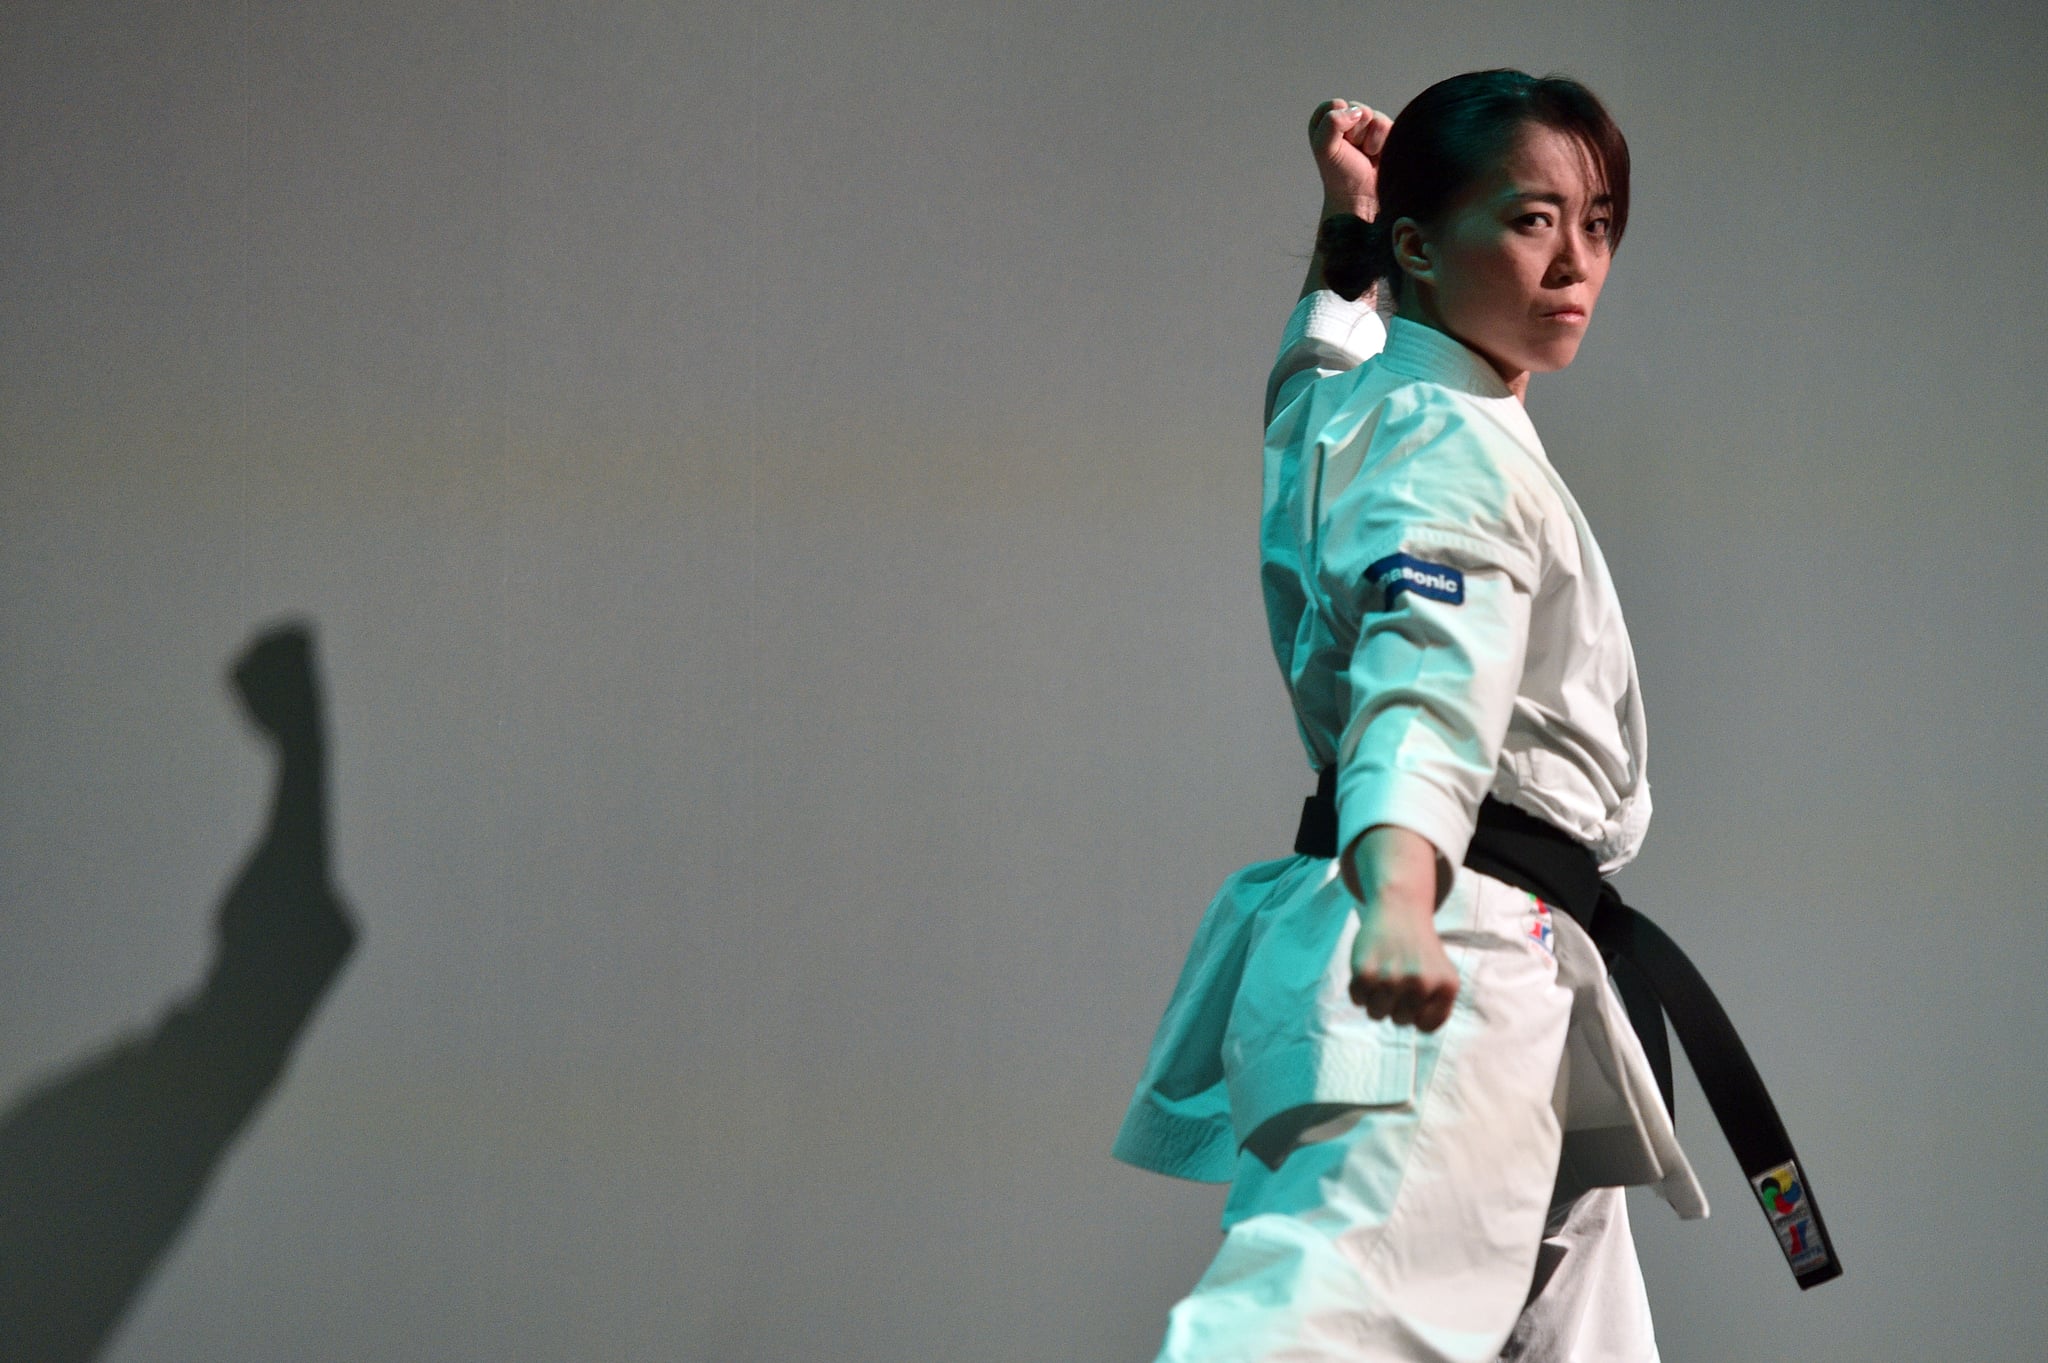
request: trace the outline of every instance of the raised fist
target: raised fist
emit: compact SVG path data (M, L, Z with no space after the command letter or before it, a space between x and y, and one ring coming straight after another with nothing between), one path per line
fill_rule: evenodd
M1371 221L1378 213L1378 159L1394 120L1362 103L1338 99L1326 101L1317 107L1311 117L1309 132L1316 166L1324 187L1323 217L1349 212Z

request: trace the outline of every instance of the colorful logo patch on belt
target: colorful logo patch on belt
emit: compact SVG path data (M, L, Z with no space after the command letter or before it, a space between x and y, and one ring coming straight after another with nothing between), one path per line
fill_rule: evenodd
M1381 589L1386 607L1390 609L1403 591L1411 591L1419 596L1455 605L1462 604L1464 597L1464 579L1460 570L1444 565L1432 563L1403 554L1397 553L1379 559L1366 568L1366 578Z
M1795 1274L1828 1263L1829 1255L1820 1235L1796 1163L1787 1163L1750 1180Z
M1554 927L1550 907L1532 894L1530 898L1533 909L1533 916L1528 933L1529 939L1545 951L1554 956Z

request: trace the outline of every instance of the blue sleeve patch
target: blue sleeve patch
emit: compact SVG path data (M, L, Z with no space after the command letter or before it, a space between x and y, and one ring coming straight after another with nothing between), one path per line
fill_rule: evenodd
M1379 559L1366 568L1367 580L1382 590L1385 606L1390 609L1402 591L1411 591L1421 597L1456 605L1464 602L1464 578L1460 570L1444 565L1432 563L1404 554L1397 553Z

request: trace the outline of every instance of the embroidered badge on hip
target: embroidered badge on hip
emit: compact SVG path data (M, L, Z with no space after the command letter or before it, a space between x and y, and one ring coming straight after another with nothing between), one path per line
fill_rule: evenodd
M1530 901L1533 907L1533 916L1528 933L1529 939L1545 951L1554 956L1554 928L1550 907L1532 894Z
M1786 1163L1750 1180L1795 1275L1827 1263L1830 1257L1815 1224L1813 1213L1796 1163Z
M1366 578L1381 590L1386 608L1391 609L1402 591L1411 591L1422 597L1455 605L1464 602L1464 579L1461 570L1397 553L1378 559L1366 568Z

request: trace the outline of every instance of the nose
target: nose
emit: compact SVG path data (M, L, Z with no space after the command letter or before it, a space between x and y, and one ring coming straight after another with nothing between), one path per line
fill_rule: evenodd
M1588 255L1594 246L1582 229L1573 226L1559 235L1559 246L1551 266L1550 277L1546 282L1553 287L1562 287L1578 283L1586 279L1589 273Z

